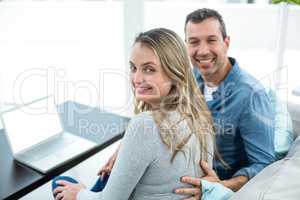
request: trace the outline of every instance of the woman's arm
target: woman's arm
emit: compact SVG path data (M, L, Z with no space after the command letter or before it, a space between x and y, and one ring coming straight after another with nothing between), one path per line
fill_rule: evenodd
M156 149L158 149L158 145L161 145L157 127L150 114L142 113L135 117L130 123L126 132L119 151L117 159L107 184L105 188L102 192L96 193L91 192L87 190L82 190L77 194L77 199L88 200L99 200L103 199L108 200L113 200L128 199L142 176L145 172L147 168L157 157Z

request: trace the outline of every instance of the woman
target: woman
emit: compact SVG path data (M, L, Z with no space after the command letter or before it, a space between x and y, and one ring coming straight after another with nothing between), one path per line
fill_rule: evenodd
M118 156L105 188L102 192L95 193L87 190L81 185L62 181L58 182L61 186L54 191L57 199L71 200L76 199L95 199L116 200L127 199L154 200L181 199L185 197L173 193L174 188L189 187L180 182L181 175L202 176L202 172L198 165L199 161L206 161L212 166L214 136L211 117L207 107L194 79L185 45L178 35L171 30L160 28L141 33L136 39L133 46L130 61L130 76L136 103L135 108L136 116L131 120L118 152Z

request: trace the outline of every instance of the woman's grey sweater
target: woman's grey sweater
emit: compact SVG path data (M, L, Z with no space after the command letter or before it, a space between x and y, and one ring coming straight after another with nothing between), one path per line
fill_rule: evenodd
M129 124L128 128L123 138L119 152L108 182L104 190L98 193L94 193L87 190L82 190L77 194L77 199L82 200L170 200L178 200L184 198L185 196L175 194L173 189L184 187L192 187L180 182L180 177L185 175L198 177L203 175L199 166L200 154L200 145L194 134L189 140L183 149L185 153L179 152L171 164L171 159L172 153L162 141L159 130L152 116L152 112L143 112L134 117ZM177 134L184 136L188 133L189 129L185 120L178 122L176 128ZM212 166L212 159L213 151L212 138L207 136L208 146L208 160L209 166ZM176 112L169 112L169 119L178 121L180 115Z

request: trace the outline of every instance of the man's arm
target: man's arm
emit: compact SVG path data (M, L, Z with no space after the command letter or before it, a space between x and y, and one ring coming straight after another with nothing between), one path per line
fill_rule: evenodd
M218 176L213 169L210 168L206 162L200 162L200 166L202 169L205 175L205 176L200 178L190 177L186 176L182 177L181 181L185 183L191 184L199 188L200 190L200 183L201 179L211 182L219 183L235 192L239 190L244 184L246 184L249 179L245 176L240 176L234 177L230 179L221 181ZM180 191L182 190L178 190L176 191Z
M249 179L247 178L249 177L243 176L237 176L230 179L226 180L220 182L221 184L235 192L238 191L241 187L247 183Z
M218 176L213 169L210 168L206 162L201 162L200 165L205 175L205 176L200 179L206 180L211 182L215 182L219 183L235 192L239 190L244 184L246 184L249 179L245 176L237 176L230 179L221 181Z
M239 128L248 160L248 166L242 168L237 171L233 176L233 178L241 176L249 177L247 178L250 179L253 177L268 165L275 161L274 136L274 109L271 107L271 103L265 91L263 89L258 91L254 91L250 94L249 99L240 118Z
M224 186L229 188L233 190L233 191L237 191L253 177L265 167L271 163L275 160L274 143L274 117L273 113L274 111L269 100L268 96L264 90L253 92L250 96L249 101L241 117L239 127L241 135L248 158L249 162L249 166L239 169L230 179L221 181Z
M195 186L192 188L179 188L175 190L175 193L180 194L191 196L182 200L198 200L203 198L206 199L206 198L211 199L212 195L215 200L220 199L228 198L228 196L230 196L234 193L231 191L235 191L237 190L248 181L248 178L242 176L233 178L229 180L225 181L221 181L213 169L212 170L206 162L199 162L200 166L204 172L205 176L201 178L199 177L195 177L185 176L181 178L181 182L185 183ZM201 183L205 184L200 180L204 180L208 181L203 187ZM217 184L207 184L210 182L211 183L218 183L224 185L223 189L222 186ZM207 190L209 191L206 195L205 191ZM216 194L211 194L209 193L214 193L216 190ZM204 192L204 196L202 196L203 191Z

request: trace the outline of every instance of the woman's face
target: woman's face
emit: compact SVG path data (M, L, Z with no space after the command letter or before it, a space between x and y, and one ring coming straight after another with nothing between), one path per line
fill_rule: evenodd
M162 97L167 96L170 90L171 86L171 81L170 79L163 70L159 58L155 54L152 49L143 44L139 42L133 46L129 63L130 67L130 76L132 85L134 89L135 96L138 101L143 101L149 104L154 108L158 107Z

